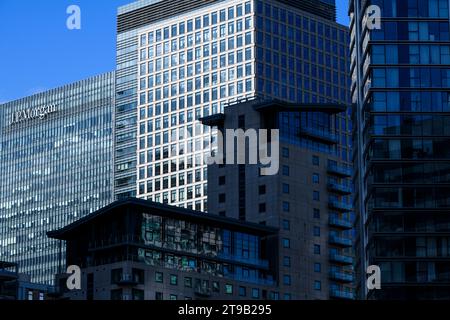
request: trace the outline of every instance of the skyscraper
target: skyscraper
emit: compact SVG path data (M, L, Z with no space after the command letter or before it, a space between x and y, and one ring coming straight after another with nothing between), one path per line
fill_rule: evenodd
M0 174L2 181L0 185L0 260L18 263L20 272L30 274L34 282L51 283L57 270L60 252L58 242L47 239L46 232L61 227L86 215L111 202L113 194L112 181L112 150L113 140L112 123L113 111L114 73L111 72L5 104L0 106Z
M363 1L355 0L350 2L351 30L351 44L352 100L355 105L355 162L357 166L356 180L358 222L359 226L357 250L359 277L359 297L373 299L450 299L450 264L449 260L450 212L449 166L450 120L450 70L449 5L448 0L428 0L412 1L394 0ZM378 265L381 269L381 290L368 291L366 287L366 270L369 265ZM377 5L381 12L381 23L380 28L365 16L367 12L376 12L369 5Z
M140 198L207 211L207 176L205 159L208 155L211 131L197 120L203 117L221 112L227 103L255 96L272 97L291 102L303 102L348 101L347 50L348 37L346 28L335 23L335 7L333 1L255 1L232 0L228 1L179 1L175 7L170 1L139 1L120 8L118 17L117 98L115 177L115 193L118 198L136 195ZM346 140L342 147L334 151L349 161L350 143L347 133L350 124L346 116L338 117L340 138Z

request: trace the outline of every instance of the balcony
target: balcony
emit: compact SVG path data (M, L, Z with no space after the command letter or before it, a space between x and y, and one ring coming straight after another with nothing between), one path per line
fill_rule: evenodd
M338 139L336 135L332 133L328 130L322 130L314 128L308 127L304 127L300 128L299 136L301 137L305 137L319 142L331 145L337 144L338 143Z
M339 254L335 253L330 253L329 259L331 262L340 263L338 264L352 265L353 263L353 257Z
M353 225L351 221L344 219L340 218L336 215L330 215L329 218L329 224L330 226L339 228L344 229L352 229L353 227Z
M354 277L352 273L348 273L340 271L330 271L330 279L341 282L350 283L354 281Z
M331 298L340 299L344 299L353 300L354 298L354 296L352 292L348 292L340 289L331 289L330 292L330 296Z
M328 182L327 187L330 192L332 192L344 195L348 195L352 193L352 192L351 188L345 185L338 183L329 183Z
M249 257L247 258L240 256L232 254L228 254L223 252L218 254L218 257L222 259L231 261L236 262L243 263L261 268L268 269L269 267L269 261L256 258Z
M352 177L352 175L353 173L351 168L348 168L340 165L334 164L329 164L327 170L328 173L331 174L341 177Z
M353 243L353 241L349 238L345 237L341 237L332 235L330 235L329 239L329 243L333 245L335 245L343 247L352 247Z
M116 284L120 286L134 286L138 284L138 281L130 274L123 274L119 281Z
M210 297L211 295L211 290L212 289L201 286L196 286L194 290L194 292L197 296L204 297Z
M329 208L332 209L337 210L343 212L353 211L353 206L348 204L341 201L335 200L330 200L329 203Z

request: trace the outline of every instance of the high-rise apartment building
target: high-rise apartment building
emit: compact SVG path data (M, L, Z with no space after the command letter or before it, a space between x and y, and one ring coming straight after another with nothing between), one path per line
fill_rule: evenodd
M299 104L268 100L254 100L225 107L225 113L204 118L203 122L217 128L224 136L223 150L232 150L231 144L245 151L247 159L253 158L251 150L258 153L266 149L272 163L266 166L259 164L229 164L230 154L218 148L216 157L226 153L224 164L213 164L208 167L208 201L211 212L224 216L269 226L279 229L277 281L280 299L353 299L353 237L352 230L354 218L351 203L352 186L351 181L352 171L347 161L343 161L336 151L339 144L337 115L347 112L347 106L338 104ZM279 144L274 136L266 147L263 140L257 141L261 130L269 130L267 136L272 136L271 130L279 130ZM261 172L262 167L271 167L271 175ZM245 130L240 137L237 129ZM239 155L233 154L234 159Z
M357 238L357 267L360 277L358 288L360 298L378 299L450 299L450 293L450 237L450 174L450 130L450 67L449 0L423 0L417 1L391 0L363 1L355 0L350 2L351 30L351 44L352 100L354 104L355 141L356 191L359 230ZM366 287L366 270L371 264L381 267L381 290L368 291ZM382 11L380 28L372 21L375 17L372 5L376 5ZM372 16L369 20L366 11L371 12Z
M118 198L133 196L207 212L207 171L206 160L210 151L211 130L200 124L199 119L223 111L227 103L257 96L270 97L293 102L348 102L348 29L335 23L335 1L257 1L231 0L226 1L179 1L175 7L171 1L139 1L120 8L118 17L117 96L115 179L115 193ZM335 151L347 161L351 150L348 132L350 123L345 115L338 117L340 138L344 143Z
M112 159L113 133L112 126L115 73L111 72L5 104L0 106L0 174L2 181L0 185L0 260L18 263L20 272L32 275L32 282L51 283L56 272L60 257L58 243L47 238L46 231L59 228L84 216L111 202L113 196L112 179Z
M76 300L212 300L279 299L275 271L277 267L277 229L218 216L138 199L126 199L117 201L59 230L48 232L49 236L67 242L66 264L79 266L82 270L81 289L70 291L66 289L67 274L58 275L58 293L64 297Z

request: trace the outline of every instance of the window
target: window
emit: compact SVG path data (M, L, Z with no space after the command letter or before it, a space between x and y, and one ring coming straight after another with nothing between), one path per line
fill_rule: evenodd
M163 293L161 292L155 292L155 300L163 300Z
M314 184L319 184L320 180L320 175L318 173L314 173L313 176L313 178L312 179Z
M156 272L155 275L155 282L159 283L163 283L163 273L161 272Z
M290 171L289 166L284 165L282 168L282 172L284 176L288 176L290 175Z
M172 300L177 300L177 295L171 294L170 293L169 299Z
M314 219L320 219L320 209L314 208L313 211L313 215Z
M320 158L317 156L313 156L312 159L313 165L318 166L320 165Z
M290 221L288 220L283 220L283 229L287 231L291 230L290 229Z
M213 292L220 292L220 287L219 282L215 281L213 281L212 284L212 288Z
M226 183L226 177L224 176L220 176L219 179L219 185L225 185Z
M283 278L283 284L286 285L291 285L291 276L289 275L284 275Z
M283 207L283 212L289 212L290 210L290 203L286 201L284 201L282 205Z
M321 264L319 263L314 263L314 272L319 273L321 272Z
M290 154L289 149L290 148L284 147L282 149L282 156L285 158L289 158Z
M226 195L223 193L221 194L219 194L219 203L225 203L226 199Z
M320 227L314 226L313 231L313 235L316 237L320 237Z
M233 294L233 285L229 284L226 284L225 287L225 293L229 295Z
M247 14L251 13L251 9L252 11L251 7L252 5L250 1L249 1L245 3L245 14Z
M185 277L184 280L184 286L188 288L192 288L192 278L190 277Z
M284 194L289 194L290 192L290 185L285 183L283 183L282 188Z
M28 291L28 300L33 300L33 292L32 291Z
M290 240L286 238L285 237L282 241L283 244L283 248L290 248ZM320 248L319 246L319 250L320 252Z
M263 195L266 194L266 185L260 185L259 188L259 195Z
M170 284L173 285L178 285L178 276L176 275L171 275L170 278Z
M266 211L266 203L260 203L259 206L259 213L265 213Z
M319 291L321 291L321 281L315 281L314 284L314 290Z
M320 201L320 192L318 191L313 191L313 200L318 201Z
M286 267L291 267L291 258L288 256L284 256L283 259L283 266Z
M320 245L314 244L314 254L319 255L320 255L321 251L321 247Z
M246 296L246 287L240 286L239 289L239 296L244 297Z
M256 288L253 288L252 291L252 298L255 299L259 299L260 295L260 290Z

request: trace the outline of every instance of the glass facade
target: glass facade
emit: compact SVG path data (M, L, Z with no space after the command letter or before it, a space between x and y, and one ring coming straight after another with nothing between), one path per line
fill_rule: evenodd
M47 238L46 232L66 225L86 215L111 202L112 198L112 155L113 135L112 125L114 78L114 73L108 73L69 85L5 104L0 106L0 174L2 181L0 188L0 260L18 262L21 272L30 274L34 282L51 283L56 272L59 260L59 248L58 243Z
M449 24L449 0L365 1L366 5L378 5L381 9L381 29L369 30L366 25L357 22L365 10L360 1L353 1L351 7L351 45L353 84L352 88L353 102L358 105L355 115L355 123L360 123L356 131L358 168L357 180L359 184L358 205L360 229L358 252L361 278L360 293L361 297L398 299L448 299L450 295L450 270L448 244L450 233L450 191L448 187L450 167L449 136L450 87ZM382 271L383 291L365 293L365 268L369 265L379 265Z
M138 259L149 265L184 271L195 272L199 269L203 273L244 282L274 284L273 276L269 276L258 268L262 266L268 268L269 264L267 260L261 259L260 237L254 235L217 228L206 225L180 220L166 218L143 213L141 236L145 245L154 249L138 248ZM163 250L176 250L179 254L164 254ZM210 258L210 260L196 258L191 255L197 255Z
M139 262L155 268L161 276L163 271L184 272L207 275L212 279L222 278L249 283L272 286L276 284L274 269L277 242L276 229L243 223L238 225L237 221L223 218L219 220L214 215L200 214L194 211L162 205L137 199L129 199L114 203L92 214L89 220L70 225L65 228L52 232L50 236L67 240L67 264L77 264L82 268L98 266L125 261Z
M131 30L123 33L119 33L117 37L117 52L115 104L115 118L114 122L115 130L114 161L114 189L115 197L119 199L136 196L136 160L137 134L136 130L137 120L137 101L136 97L137 91L137 35L135 30Z
M119 24L118 49L117 104L126 106L127 111L117 119L126 119L127 142L115 147L123 157L116 152L116 194L119 198L134 195L140 198L207 212L207 171L206 160L210 153L210 145L216 136L216 129L202 126L199 118L223 112L228 105L250 98L276 99L304 104L335 103L349 105L350 78L348 74L349 67L348 30L334 21L317 16L311 8L302 10L296 4L272 0L256 1L234 0L230 1L217 1L175 14L151 19L142 11L142 20L149 18L148 24L131 29L125 25L126 15L130 14L129 26L133 26L130 16L151 3L145 1L119 10ZM290 139L308 149L329 154L342 159L345 168L350 167L352 150L351 134L352 128L350 111L336 116L329 116L319 113L280 115L280 126L294 134L300 126L325 139L326 144L314 139ZM339 218L351 216L353 198L348 193L339 191L332 194L329 201L345 207L334 213ZM350 184L347 174L329 176L330 182L344 187ZM333 289L351 295L350 288L335 282ZM340 228L331 231L333 236L342 234ZM351 231L344 231L347 240L351 238ZM333 248L336 254L343 252L338 246ZM157 2L162 10L165 2ZM282 137L289 140L289 132ZM326 1L332 5L335 1Z

